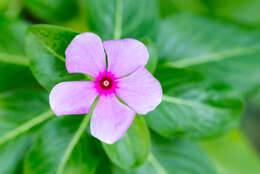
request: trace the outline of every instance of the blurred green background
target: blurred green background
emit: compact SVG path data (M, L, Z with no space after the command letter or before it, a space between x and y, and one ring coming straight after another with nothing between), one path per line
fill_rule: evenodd
M103 39L111 39L109 19L107 17L108 11L96 8L91 8L104 1L97 0L21 0L0 0L0 91L26 87L41 88L31 73L31 71L23 66L5 66L4 62L8 59L18 62L19 65L26 65L29 63L20 58L25 56L24 42L26 27L35 24L49 24L61 26L75 30L80 32L93 31L94 28L97 33L106 33L102 35ZM244 75L235 76L236 80L241 78L246 81L238 81L234 86L239 92L245 96L245 107L242 120L239 126L234 129L223 136L213 139L199 141L199 145L206 150L216 167L219 174L260 174L260 88L255 85L260 79L260 73L251 74L250 66L242 64ZM260 43L259 37L253 36L260 34L260 0L158 0L147 9L136 1L137 6L133 7L129 6L130 16L123 16L130 21L138 21L135 23L127 25L123 28L122 37L126 37L134 33L135 38L139 38L144 33L154 41L157 34L147 23L152 21L144 21L140 15L133 12L131 8L138 8L148 15L152 15L154 8L159 11L158 19L163 20L175 14L189 14L208 18L213 21L221 21L225 25L233 29L233 25L237 26L250 33L250 36L243 35L243 40L249 40L248 43L255 42ZM181 47L183 43L189 44L189 38L182 33L189 30L189 26L182 26L183 28L173 27L177 30L181 30L180 35L180 39L178 45L181 48L176 49L176 55L179 50L186 49ZM218 38L218 35L227 34L218 25L212 23L212 29L211 36ZM158 49L159 56L164 57L171 56L172 53L160 53L160 50L171 49L159 43L168 42L167 37L156 45L163 48ZM207 27L208 23L204 21L200 23L194 17L193 24L202 28ZM190 49L194 49L194 54L199 54L204 51L204 47L197 47L191 44ZM244 46L239 44L240 35L229 35L240 48ZM224 82L232 84L233 78L222 76ZM251 66L260 70L260 64L250 62ZM143 28L137 31L134 26L142 22ZM22 78L16 78L19 73L24 74ZM174 21L181 23L183 18L179 18ZM260 53L253 58L260 59ZM248 87L244 87L242 83L248 83ZM232 47L230 42L225 49ZM194 29L194 35L199 34ZM233 71L243 71L238 68ZM212 43L205 41L205 45ZM207 75L207 68L203 72ZM165 24L159 23L159 27ZM102 24L107 24L103 28ZM211 69L212 65L207 67ZM107 9L104 5L103 9Z

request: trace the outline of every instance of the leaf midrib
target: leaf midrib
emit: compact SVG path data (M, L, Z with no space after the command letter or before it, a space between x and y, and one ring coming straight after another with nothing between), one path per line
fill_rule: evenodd
M53 115L52 111L48 110L38 116L33 119L30 120L16 128L12 130L7 133L2 137L0 139L0 145L1 145L18 136L26 132L37 125L38 125L47 120L51 117L53 116Z
M155 166L154 167L158 173L159 174L168 174L168 173L165 169L158 161L151 152L148 159L148 161L153 165L151 166Z
M78 142L85 130L88 124L90 119L90 115L86 115L73 137L64 154L59 165L57 170L57 174L62 174L69 159L72 153Z
M122 31L121 32L122 28L122 19L123 13L122 15L123 11L123 0L116 0L116 4L115 19L114 37L114 39L120 39Z
M193 66L198 65L205 64L222 60L224 60L232 58L235 56L237 56L247 54L252 54L260 52L260 47L244 47L242 48L237 48L229 50L223 51L222 51L215 53L201 56L190 58L183 58L180 60L173 61L169 62L166 63L167 66L177 67L180 68L184 68Z
M65 57L61 55L57 54L58 53L46 44L44 43L46 42L42 41L44 39L39 39L42 37L38 35L37 32L32 32L35 39L42 45L43 45L44 49L45 48L51 53L59 59L64 62L65 62Z

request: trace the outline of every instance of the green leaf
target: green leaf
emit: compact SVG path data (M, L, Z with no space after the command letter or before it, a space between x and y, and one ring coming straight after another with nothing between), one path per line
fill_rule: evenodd
M164 94L162 102L156 109L148 114L145 119L149 127L161 135L169 138L174 137L179 137L191 139L202 139L221 135L238 124L243 105L241 97L227 86L220 83L211 83L206 80L199 74L190 70L174 68L160 68L155 75L159 80L163 87Z
M221 17L233 20L238 22L244 24L251 26L260 26L260 15L259 11L260 1L258 0L225 0L225 2L224 3L219 1L220 0L212 0L210 3L209 7L212 9L210 10L216 14L214 15Z
M49 110L48 99L48 95L44 91L33 89L28 89L24 90L18 90L4 93L0 93L0 173L11 174L17 170L21 163L33 139L33 133L35 129L39 125L46 120L50 118L52 114Z
M78 2L74 0L22 0L24 5L32 14L34 16L42 20L53 23L56 22L62 22L72 18L73 17L77 14L78 10Z
M202 0L161 0L159 1L160 5L160 12L161 16L165 17L170 15L179 11L184 11L196 13L203 13L207 11L207 9L205 5L200 1Z
M0 173L7 174L15 174L20 173L22 165L22 163L27 151L31 144L34 137L31 135L27 133L26 135L20 136L2 145L0 145L0 156L1 154L0 161Z
M195 144L190 142L186 142L181 140L167 140L157 137L156 139L153 135L152 151L147 162L143 165L137 169L124 171L123 169L115 168L113 174L148 174L146 173L153 174L216 174L215 169L211 163L211 161L202 149Z
M149 59L146 65L146 68L152 73L154 73L155 69L156 70L158 62L158 56L157 49L155 43L152 42L151 39L146 38L142 40L143 42L147 47L149 54Z
M47 89L47 90L51 90L53 86L60 82L64 81L68 81L85 80L86 78L83 74L69 74L66 69L65 64L65 51L67 47L71 41L78 33L61 27L57 27L48 25L35 25L28 28L26 39L26 56L30 59L30 63L31 69L34 75L41 85Z
M14 20L5 18L0 15L0 32L5 34L0 34L0 75L1 73L0 80L0 91L2 91L19 88L35 86L36 82L28 66L28 61L24 55L24 48L25 32L28 25L27 23L21 20ZM18 77L19 74L19 79Z
M27 174L71 174L94 173L99 163L98 152L95 143L95 139L87 135L86 128L89 120L89 116L79 116L75 117L67 116L62 117L54 119L49 122L43 127L37 140L33 147L28 154L25 162L25 166L24 173Z
M96 32L105 40L112 39L116 39L128 37L140 38L144 36L149 36L154 37L156 33L157 29L158 15L157 4L156 0L103 0L86 0L87 12L88 22L91 29Z
M133 123L124 136L124 137L115 143L111 145L103 143L103 147L108 156L113 163L123 168L134 168L141 165L142 164L146 161L149 153L150 147L150 140L149 131L142 117L137 115Z
M157 45L159 49L160 57L164 59L168 65L176 67L190 67L200 71L210 79L224 82L232 86L246 95L260 85L260 80L259 76L260 72L260 34L255 32L245 30L239 26L209 19L204 17L200 17L186 14L178 14L164 20L161 24Z
M219 139L206 142L203 142L202 145L210 155L215 163L220 174L258 174L260 170L260 161L256 151L252 147L250 143L247 140L241 133L240 131L233 131L232 133L226 136Z

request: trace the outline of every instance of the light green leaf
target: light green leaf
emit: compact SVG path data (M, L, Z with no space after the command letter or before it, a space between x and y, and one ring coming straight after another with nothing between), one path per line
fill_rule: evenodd
M34 136L33 135L34 130L43 122L50 118L53 114L49 111L48 98L47 94L41 90L29 89L24 90L18 90L10 92L1 93L0 96L0 173L13 174L18 168L20 166L25 154L30 146Z
M53 86L60 82L67 81L86 80L86 76L79 74L69 74L66 69L65 64L65 51L67 47L73 38L79 33L60 27L53 26L47 25L35 25L30 27L29 28L27 33L26 42L26 56L30 59L30 63L31 69L34 75L41 85L47 89L47 90L51 90Z
M209 7L213 13L217 16L233 20L237 22L251 26L260 26L260 15L259 11L260 1L258 0L227 0L223 1L215 0L211 0L209 6Z
M190 142L186 142L181 140L167 140L157 137L156 139L153 135L152 151L146 163L140 167L136 169L132 170L125 170L114 167L113 174L172 174L216 174L215 168L211 163L211 161L202 149L195 144Z
M196 13L203 13L207 11L207 7L200 1L202 0L161 0L159 1L160 5L160 12L161 16L165 17L177 12L182 11L184 11Z
M218 136L226 132L238 124L243 106L241 97L227 86L220 83L211 83L204 79L199 73L189 70L174 68L159 68L155 74L161 83L163 87L164 94L162 102L156 109L148 114L145 119L149 127L161 135L167 137L179 137L191 139L201 139Z
M144 36L149 36L154 37L157 31L158 13L157 8L157 4L156 0L103 0L86 0L87 11L87 15L90 28L94 31L98 33L104 40L112 39L116 39L128 37L140 38Z
M253 149L251 145L241 133L241 132L237 131L233 131L232 133L227 136L223 137L219 139L206 142L203 142L202 145L206 150L212 158L217 167L218 171L219 174L258 174L260 170L260 161L255 150Z
M25 7L30 11L32 15L39 18L40 19L45 21L54 23L55 22L62 22L67 20L75 16L76 13L77 15L78 9L78 2L75 0L22 0Z
M164 20L161 24L158 40L158 45L160 57L167 61L167 65L178 67L191 67L202 72L206 76L210 79L227 83L241 92L246 95L260 85L260 81L259 77L260 71L260 34L255 32L248 31L238 26L202 17L185 14L177 14Z
M54 119L49 122L43 127L37 140L33 147L30 151L25 161L24 172L26 174L71 174L94 173L99 163L98 152L97 147L96 149L95 139L87 135L86 128L89 121L89 115L85 116L78 116L76 117L66 116L59 118Z
M149 153L150 147L150 140L149 131L142 117L137 115L134 121L122 139L111 145L103 143L103 147L108 156L113 163L123 168L134 168L141 165L142 164L146 161Z

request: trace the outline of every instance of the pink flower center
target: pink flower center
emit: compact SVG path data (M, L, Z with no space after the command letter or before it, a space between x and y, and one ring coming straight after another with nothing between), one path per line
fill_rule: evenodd
M95 87L97 90L99 94L109 95L110 94L116 93L117 85L117 81L115 80L117 80L114 76L114 75L109 72L105 72L107 71L100 73L95 82Z
M103 77L100 81L100 87L104 90L108 90L112 88L113 86L113 80L108 77Z

